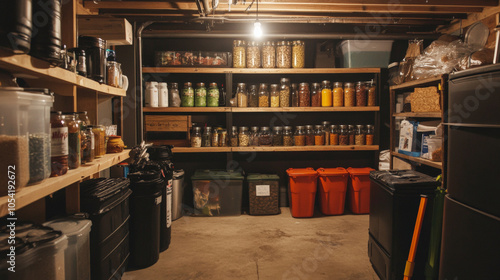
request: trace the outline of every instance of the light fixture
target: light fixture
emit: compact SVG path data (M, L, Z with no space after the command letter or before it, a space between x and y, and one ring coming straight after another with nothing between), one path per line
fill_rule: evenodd
M263 34L261 24L258 19L258 6L259 0L255 0L257 1L256 16L256 20L254 24L254 37L257 38L261 38Z

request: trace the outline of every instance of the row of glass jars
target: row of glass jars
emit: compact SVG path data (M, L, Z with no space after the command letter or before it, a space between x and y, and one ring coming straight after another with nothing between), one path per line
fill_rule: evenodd
M271 128L266 126L262 127L254 126L250 128L246 126L237 127L233 125L229 133L226 129L213 129L207 126L202 133L201 127L194 127L191 136L191 147L230 147L265 146L297 146L320 145L373 145L374 135L374 129L373 125L336 125L331 125L326 121L321 125L315 125L297 126L294 133L291 126L278 126Z
M235 106L240 107L338 107L371 106L376 106L376 95L376 86L373 81L367 82L357 82L355 88L353 83L348 82L344 84L341 82L335 82L333 87L331 87L331 82L325 79L321 84L313 82L311 90L308 83L300 83L297 88L297 84L290 84L289 78L282 78L279 84L271 84L261 83L257 89L257 85L251 85L247 88L245 83L237 83Z
M208 90L203 82L197 83L195 90L193 87L191 82L186 82L182 91L181 98L181 107L219 107L219 102L220 94L218 86L215 82L210 83Z
M304 68L305 64L305 45L304 41L297 40L295 41L279 41L275 42L271 41L260 43L256 41L251 41L247 42L242 40L235 40L233 43L233 67L236 68L288 68Z

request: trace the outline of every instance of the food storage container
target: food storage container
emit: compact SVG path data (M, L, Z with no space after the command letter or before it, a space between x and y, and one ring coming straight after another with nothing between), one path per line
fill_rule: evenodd
M299 88L299 106L302 107L308 107L311 105L310 100L310 95L309 84L307 83L300 83Z
M291 86L291 102L290 106L293 107L299 107L299 97L298 86L296 83L292 83Z
M292 67L295 68L304 68L305 64L305 45L304 41L298 40L297 41L293 41L292 52Z
M349 167L347 170L350 176L350 180L348 188L349 198L349 209L355 214L368 214L370 211L370 172L375 170L371 168L355 168Z
M249 141L250 142L249 145L252 146L259 146L259 127L257 126L253 126L251 129Z
M347 107L351 107L355 106L355 92L354 85L351 83L345 83L344 86L344 106Z
M195 105L194 96L194 90L192 87L192 83L190 82L186 82L182 91L181 102L181 106L184 107L192 107Z
M318 146L322 146L325 145L325 134L322 125L317 125L315 126L314 137L314 145Z
M238 147L238 128L237 126L232 126L231 131L231 133L229 137L230 139L230 146L233 147Z
M272 146L283 146L283 128L279 126L275 126L277 127L273 127L272 140Z
M354 125L348 125L349 135L349 145L355 145L355 136L356 130Z
M192 132L190 136L190 139L191 147L201 147L202 142L201 127L193 127Z
M69 169L75 169L79 167L81 163L81 147L80 128L76 120L74 113L63 113L63 118L68 128L68 165Z
M245 83L238 83L237 88L236 95L237 103L237 107L247 107L248 105L248 95L246 85Z
M271 133L269 127L261 127L259 135L259 146L271 146L272 144L272 138Z
M236 68L245 68L246 66L246 42L242 40L234 40L233 43L233 67Z
M290 105L291 90L290 85L290 80L287 78L282 78L280 82L280 94L279 99L280 107L289 107Z
M334 83L333 92L333 106L336 107L340 107L344 106L344 96L343 83L341 82L336 82Z
M339 45L342 52L343 59L341 59L344 68L369 67L384 68L388 67L392 46L393 40L345 40Z
M276 46L276 67L279 68L291 68L292 64L291 59L292 61L292 52L291 45L289 41L279 41Z
M274 174L249 174L247 177L249 193L249 215L267 215L278 214L280 213L279 202L279 176Z
M367 106L376 106L377 102L376 103L377 95L377 90L376 85L373 81L369 81L366 86L368 89L368 95Z
M195 90L195 106L198 107L206 107L207 105L207 91L204 83L200 82L202 83L197 83L197 86ZM217 102L218 104L218 99Z
M269 94L267 84L262 83L260 84L259 93L259 107L269 107Z
M340 125L339 138L339 145L349 145L349 130L347 125Z
M306 137L305 130L304 126L297 126L296 129L294 136L294 145L297 146L305 146L306 144Z
M284 126L283 131L283 146L293 146L293 136L292 127L290 126Z
M322 99L321 92L321 85L318 83L312 83L311 92L311 107L321 107L321 97Z
M326 80L325 79L322 83L321 98L321 106L324 107L329 107L333 106L333 98L332 91L330 83L330 81Z
M317 170L319 177L319 181L318 187L320 195L321 212L326 215L340 215L344 213L345 199L347 190L347 186L349 175L346 169L340 167L336 168L320 168Z
M238 145L241 147L245 147L249 146L249 134L248 127L244 126L243 126L239 128L238 141Z
M209 87L207 97L207 102L206 106L209 107L218 107L219 105L220 93L217 84L218 83L212 82Z
M212 127L205 127L205 129L202 136L202 147L211 147Z
M248 92L248 107L259 107L259 91L256 85L250 85Z
M313 126L314 125L307 125L305 126L306 144L307 146L311 146L315 145L315 132Z
M280 107L280 94L279 85L277 84L271 84L270 87L270 94L269 92L270 98L270 107Z
M367 92L366 83L360 81L356 83L356 90L355 88L356 94L356 106L367 106Z
M367 125L366 128L366 137L365 144L368 145L373 145L374 143L374 126L372 125Z
M324 121L322 122L323 132L325 136L325 145L330 145L330 122L328 121Z
M249 68L259 68L261 65L260 44L256 41L251 41L247 43L246 56L246 67Z
M312 217L314 213L314 206L317 187L317 181L318 173L312 168L290 168L286 170L289 177L289 198L291 215L296 218L301 217Z
M366 133L363 125L356 125L355 134L355 145L365 145L366 143Z
M262 55L262 67L265 68L275 68L276 62L276 50L274 42L270 41L265 41L267 42L264 42L261 49Z

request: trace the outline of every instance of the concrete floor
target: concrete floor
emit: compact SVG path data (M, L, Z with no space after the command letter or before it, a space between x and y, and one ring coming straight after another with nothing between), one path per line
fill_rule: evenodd
M368 228L369 215L346 215L301 219L291 218L289 208L282 208L282 214L273 216L203 217L183 217L173 222L172 233L172 242L169 249L160 254L160 260L154 265L145 269L125 272L123 280L172 279L247 279L251 280L284 279L294 280L315 279L332 279L336 280L351 279L361 280L368 279L378 279L370 264L367 254Z

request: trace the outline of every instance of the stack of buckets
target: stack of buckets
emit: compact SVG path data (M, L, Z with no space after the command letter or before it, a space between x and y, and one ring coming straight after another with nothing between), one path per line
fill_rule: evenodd
M370 168L339 168L320 168L316 170L312 168L291 168L286 171L289 177L289 191L290 207L292 216L297 218L302 217L312 217L314 213L314 207L317 189L319 189L320 196L321 212L325 215L340 215L344 213L344 209L346 194L348 194L348 205L351 212L355 214L368 214L370 206L370 185L369 172L375 170Z

